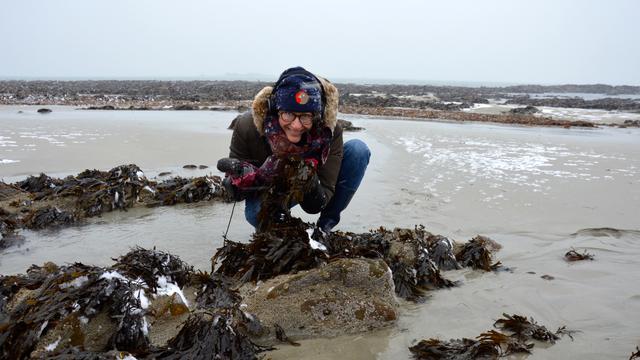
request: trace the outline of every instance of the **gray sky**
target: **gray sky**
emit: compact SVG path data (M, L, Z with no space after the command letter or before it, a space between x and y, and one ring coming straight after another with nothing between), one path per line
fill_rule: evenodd
M531 83L599 83L640 85L640 0L486 0L413 1L395 0L222 1L108 0L2 0L0 7L0 78L211 78L239 74L271 81L286 67L300 65L328 79L386 79Z

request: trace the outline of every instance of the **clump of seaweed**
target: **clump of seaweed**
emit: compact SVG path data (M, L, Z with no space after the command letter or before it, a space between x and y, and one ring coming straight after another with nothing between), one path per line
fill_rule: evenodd
M529 320L524 316L503 314L504 318L497 320L493 325L503 330L510 331L510 335L494 330L489 330L472 339L467 338L444 341L433 338L421 341L416 345L409 348L415 359L449 359L462 360L482 358L487 359L496 359L518 353L531 353L534 344L529 341L536 340L553 344L559 339L559 335L571 335L572 331L567 330L563 325L556 333L552 333L543 326L536 324L533 319Z
M476 236L465 244L464 245L461 250L456 253L456 259L460 264L477 269L481 269L485 271L493 271L497 269L501 266L501 262L492 263L492 259L490 247L492 245L488 240L488 238L481 236Z
M31 176L24 180L20 181L15 184L17 186L21 189L28 192L37 194L50 191L50 189L54 188L62 183L62 180L52 178L43 173L38 176Z
M640 347L636 346L636 351L631 354L629 358L629 360L631 360L640 358Z
M232 316L224 311L216 313L201 312L192 314L176 336L169 341L167 347L150 354L150 358L160 359L257 359L257 352L269 350L272 348L262 347L254 343L246 336L237 332L232 323Z
M586 250L582 253L578 253L575 249L572 248L571 250L567 252L564 256L566 261L572 262L575 261L590 260L594 260L594 255L590 254Z
M193 267L186 264L176 256L161 251L144 249L137 246L125 255L113 260L118 262L112 267L131 278L141 278L153 293L158 288L158 281L162 276L166 282L175 282L181 288L188 283L193 272Z
M441 235L432 235L428 237L427 241L429 245L428 249L430 258L432 259L439 269L446 270L460 269L462 267L455 257L453 244L451 240Z
M47 227L67 225L75 223L77 219L75 215L64 210L62 210L56 207L46 207L32 211L22 219L23 226L30 229L42 229Z
M322 250L312 248L309 241L309 236L306 230L307 225L298 219L289 217L286 222L268 232L260 232L253 235L253 240L247 244L227 241L225 245L217 251L212 260L215 273L233 278L241 283L268 279L283 274L291 273L316 267L329 258ZM215 269L217 263L221 264Z
M492 342L486 341L480 341L466 338L460 339L452 339L448 341L443 341L431 338L421 341L417 344L409 348L415 359L455 359L459 360L484 359L497 359L500 355L500 351L499 346Z
M504 318L497 320L493 325L503 330L511 331L514 334L511 336L523 341L531 339L540 340L538 341L548 342L552 344L559 339L559 336L549 331L545 326L539 325L535 322L533 318L527 319L526 317L514 314L515 315L510 315L503 313Z

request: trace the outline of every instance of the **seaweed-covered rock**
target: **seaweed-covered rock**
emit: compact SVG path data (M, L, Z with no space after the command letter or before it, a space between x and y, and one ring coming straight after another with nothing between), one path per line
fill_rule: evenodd
M338 259L320 267L311 270L301 271L294 275L283 275L263 282L258 287L248 284L243 289L246 310L257 315L265 327L272 328L279 326L292 338L304 338L312 336L332 336L343 334L356 333L388 326L395 323L397 316L397 304L394 294L394 285L390 269L382 259L360 259Z
M260 332L261 327L253 316L240 309L240 297L222 281L211 278L208 274L192 272L192 268L176 257L162 252L137 248L119 259L114 266L106 268L85 265L78 263L61 267L48 263L40 267L33 265L25 275L0 276L0 358L19 359L48 357L59 358L105 358L111 349L126 351L137 357L178 359L189 358L255 359L257 353L263 349L250 341L247 335ZM222 305L218 307L208 307L214 304Z
M0 215L0 219L4 224L0 229L8 228L7 219L11 218L13 230L21 228L42 229L47 227L62 226L73 224L87 217L97 216L105 212L128 209L137 206L154 206L224 199L224 190L219 176L205 176L193 178L182 178L178 177L158 183L147 179L142 170L134 164L118 166L108 171L86 170L74 176L68 176L63 179L52 178L43 173L38 176L31 176L24 180L11 184L0 182L0 204L9 215ZM2 234L9 235L4 229ZM206 168L204 164L199 168Z
M297 219L289 218L269 231L255 234L253 240L247 244L228 241L217 252L212 261L212 267L217 274L228 276L240 283L270 279L277 276L315 268L335 258L356 258L360 257L382 259L392 271L396 294L405 299L413 301L420 301L428 290L455 286L455 283L443 277L436 261L442 266L448 269L463 266L481 266L488 262L488 270L496 269L498 264L491 265L491 253L494 243L488 238L479 236L463 247L459 257L453 255L454 247L452 242L444 237L431 234L421 226L411 229L395 229L391 231L383 228L362 234L334 232L322 239L320 243L310 237L311 228ZM430 248L440 250L430 252Z

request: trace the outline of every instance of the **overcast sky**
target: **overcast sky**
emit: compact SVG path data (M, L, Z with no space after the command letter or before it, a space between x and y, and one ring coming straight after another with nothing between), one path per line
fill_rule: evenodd
M640 1L636 0L450 0L446 1L372 0L224 1L166 0L2 0L0 4L0 78L211 78L248 76L272 81L287 67L299 65L330 79L390 79L414 81L470 81L490 83L599 83L640 85Z

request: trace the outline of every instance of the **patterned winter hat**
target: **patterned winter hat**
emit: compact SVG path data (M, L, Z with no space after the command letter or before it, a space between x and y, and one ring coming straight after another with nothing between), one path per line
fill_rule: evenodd
M294 67L284 71L275 85L274 94L275 109L279 111L320 113L322 110L322 88L316 77L302 67Z

